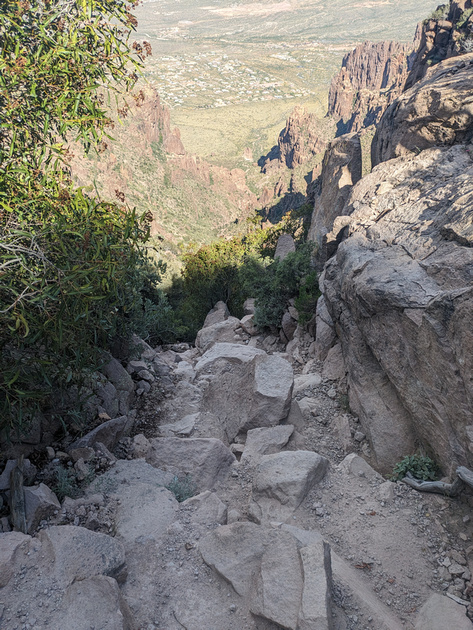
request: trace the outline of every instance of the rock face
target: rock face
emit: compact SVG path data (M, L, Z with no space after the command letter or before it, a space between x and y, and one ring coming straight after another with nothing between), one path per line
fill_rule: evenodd
M431 146L450 145L469 141L473 136L473 104L471 98L473 87L473 53L442 62L429 71L423 80L417 83L388 108L376 132L372 145L372 162L373 166L392 158L423 150Z
M296 106L287 119L285 128L280 132L277 145L272 149L268 155L261 158L259 163L264 173L268 170L285 166L291 169L307 162L315 155L323 151L327 144L327 133L324 125L315 115L308 112L301 106Z
M424 21L418 36L420 40L416 56L406 82L406 90L411 87L425 76L430 66L448 58L464 54L472 51L473 17L471 13L472 4L471 0L450 0L450 4L442 5L434 12L435 17Z
M412 63L413 45L402 44L392 41L383 41L378 43L366 42L359 45L344 57L341 70L332 80L329 92L328 114L342 122L345 133L357 131L379 121L386 107L393 102L402 91Z
M451 148L427 149L418 156L412 154L383 163L354 187L344 209L344 215L336 221L334 231L348 229L348 235L326 267L321 283L327 306L341 339L348 372L350 405L358 413L371 439L381 469L387 471L393 463L414 449L414 439L420 438L448 474L458 464L473 465L466 428L472 424L473 383L471 379L473 339L471 327L473 304L473 228L473 164L469 146L458 145Z
M345 203L352 186L362 178L362 158L360 138L355 134L348 134L335 139L331 142L325 154L322 167L322 171L315 195L314 207L309 234L309 239L315 241L323 253L319 255L319 260L325 260L331 255L332 250L326 251L326 244L325 235L331 231L334 219L344 212Z

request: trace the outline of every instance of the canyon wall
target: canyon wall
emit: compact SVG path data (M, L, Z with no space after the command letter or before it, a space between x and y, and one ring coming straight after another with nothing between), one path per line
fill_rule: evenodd
M473 146L473 111L471 101L473 86L473 53L449 59L429 69L425 75L388 108L381 120L373 144L374 170L344 191L335 174L345 167L327 153L321 178L325 181L323 192L326 199L345 199L342 207L315 207L310 236L319 243L319 263L329 259L320 278L320 286L345 358L350 406L357 413L373 447L378 468L387 473L401 457L421 449L435 458L446 475L452 475L459 464L473 468ZM353 137L343 136L337 141L353 142Z

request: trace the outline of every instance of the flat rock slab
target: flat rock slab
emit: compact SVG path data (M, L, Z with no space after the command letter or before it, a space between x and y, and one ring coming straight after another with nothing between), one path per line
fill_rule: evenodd
M165 488L173 479L173 475L153 467L142 460L119 460L117 464L95 482L90 488L90 492L103 491L110 495L120 499L116 517L116 534L126 545L138 541L157 541L161 539L169 526L175 520L178 509L178 504L173 494Z
M310 373L309 374L296 376L294 379L294 395L295 395L307 389L311 389L318 386L322 383L322 379L319 373Z
M195 343L197 348L198 348L205 352L217 343L243 343L243 339L236 333L236 329L240 327L240 320L230 316L227 319L205 327L198 331Z
M330 598L331 580L329 547L320 540L311 540L308 547L291 533L281 529L265 528L246 521L221 527L215 530L201 542L199 547L204 561L229 583L254 615L261 617L289 630L329 630L331 617Z
M217 524L222 525L226 523L227 517L227 505L221 501L217 494L209 491L205 491L182 502L182 508L191 507L193 511L191 513L191 519L193 523L209 526Z
M449 598L435 592L427 601L419 611L415 626L415 630L472 630L473 624L466 615L466 607L458 604Z
M255 464L263 455L273 454L278 452L286 445L294 431L294 425L279 425L275 427L253 429L248 431L245 445L242 456L241 461L248 461Z
M229 472L230 468L236 459L227 447L220 440L213 438L180 439L176 438L155 438L151 440L152 449L147 456L147 460L151 465L165 470L180 471L191 476L199 491L209 490L213 488L215 484L225 479Z

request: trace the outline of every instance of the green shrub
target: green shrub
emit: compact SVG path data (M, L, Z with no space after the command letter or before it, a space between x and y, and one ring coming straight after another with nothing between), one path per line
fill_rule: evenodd
M193 497L196 493L196 485L193 481L191 476L188 474L184 476L186 477L180 478L177 475L173 478L172 482L164 487L173 493L178 502L182 502L189 498Z
M393 470L392 479L393 481L402 480L409 471L416 479L427 481L433 481L437 479L439 475L439 469L433 460L429 457L417 454L404 457L401 461L396 464Z

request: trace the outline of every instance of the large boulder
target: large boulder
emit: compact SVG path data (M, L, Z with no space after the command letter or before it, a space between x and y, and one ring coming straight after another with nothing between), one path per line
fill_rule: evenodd
M230 316L227 319L219 321L213 324L209 324L198 331L195 343L197 348L204 352L205 352L217 343L221 343L225 342L230 343L243 343L244 339L237 331L237 329L241 329L240 320L237 318Z
M348 376L350 406L357 414L372 444L378 467L387 473L399 459L415 450L416 440L420 440L449 475L458 464L473 467L473 459L467 427L473 424L473 331L470 323L473 319L473 191L472 187L473 167L470 146L458 145L450 148L426 149L418 155L412 154L382 163L353 188L341 219L347 230L346 237L326 267L320 282L327 306L341 340Z
M472 624L466 614L466 608L439 593L434 593L421 608L416 619L415 630L445 630L449 628L457 630L471 630Z
M286 520L306 497L315 484L321 481L328 468L328 460L315 452L307 451L285 451L280 453L262 456L256 471L253 484L251 513L253 518L259 522L270 520Z
M256 616L270 621L288 630L330 630L332 626L331 599L331 570L329 545L309 535L306 540L282 529L269 529L247 522L236 523L218 528L201 541L199 548L205 562L229 583L242 599L242 603Z
M264 351L251 347L232 344L217 344L206 352L196 366L197 375L213 375L203 396L203 409L214 414L219 420L225 432L226 439L230 442L240 433L244 433L253 428L275 426L285 419L289 413L293 384L293 371L289 362L277 355L267 355Z
M473 136L473 104L470 99L473 88L473 53L444 61L430 70L424 78L401 96L387 109L377 129L372 145L372 162L374 166L389 159L418 152L434 146L451 145L471 140Z

